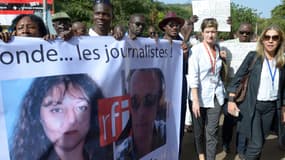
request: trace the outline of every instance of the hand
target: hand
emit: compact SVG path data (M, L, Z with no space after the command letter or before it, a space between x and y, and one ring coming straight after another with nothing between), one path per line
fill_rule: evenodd
M195 102L195 99L192 103L192 111L195 117L196 118L200 117L200 109L199 102L197 99Z
M59 38L60 37L65 41L66 41L70 40L73 36L74 35L72 31L70 30L66 31L64 31L59 34Z
M237 106L235 102L228 102L228 110L227 110L229 114L230 114L235 117L238 117L238 112L239 114L240 110Z
M7 43L11 40L12 34L8 32L0 32L0 38L3 42Z
M194 15L190 17L191 22L194 23L198 21L198 16L196 15Z
M46 35L42 38L47 41L52 41L56 39L57 37L57 35L49 34Z
M227 52L225 50L221 50L220 52L220 56L222 59L226 59L227 57Z
M116 31L115 33L114 31L113 37L117 40L122 40L124 36L125 33L122 31Z
M181 45L181 47L183 51L183 60L187 61L188 58L189 48L187 44L186 42L185 44L184 40Z

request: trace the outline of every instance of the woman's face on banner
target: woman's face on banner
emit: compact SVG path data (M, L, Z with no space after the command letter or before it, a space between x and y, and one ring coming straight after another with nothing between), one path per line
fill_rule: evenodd
M131 106L132 124L132 130L134 134L135 139L139 139L142 138L142 143L146 133L148 134L152 134L154 126L154 121L155 121L158 108L159 101L159 97L160 83L157 77L154 72L150 71L136 71L133 74L129 85L130 85Z
M63 83L62 83L55 86L49 90L46 96L43 100L40 112L41 116L41 122L44 130L47 136L52 143L57 147L71 150L78 146L79 144L83 145L84 143L85 137L89 131L91 107L88 102L88 98L80 87L69 83L67 86Z

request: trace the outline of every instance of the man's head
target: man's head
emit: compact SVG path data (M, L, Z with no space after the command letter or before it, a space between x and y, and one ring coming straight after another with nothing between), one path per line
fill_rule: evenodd
M171 39L177 39L180 29L184 24L184 19L177 17L175 12L169 11L171 12L168 12L163 20L159 22L159 27L163 32L164 30L165 34L164 38Z
M67 13L63 12L57 12L59 13L55 13L52 17L53 26L57 33L58 34L59 34L65 31L69 31L71 28L71 20Z
M240 24L240 26L237 32L237 37L238 37L240 42L249 42L251 41L251 37L253 33L253 29L251 24L249 23L244 23Z
M109 0L96 0L93 9L94 10L93 17L93 22L94 26L93 29L97 34L102 35L108 35L111 26L111 22L113 18L113 7L110 2Z
M145 133L151 134L153 130L155 120L158 119L158 115L159 111L163 109L162 101L163 103L164 81L163 75L160 69L153 68L149 69L141 69L135 70L130 73L128 84L129 94L131 97L131 106L132 124L133 134L135 138L143 138L145 135Z
M148 31L148 35L150 38L154 38L154 39L158 37L158 33L156 32L156 28L153 26L149 26Z
M146 25L145 16L142 14L132 14L129 20L129 25L128 23L129 29L129 37L133 39L133 37L143 36L142 35Z
M85 24L81 22L77 21L72 24L72 28L71 28L74 35L77 36L87 35L87 29Z

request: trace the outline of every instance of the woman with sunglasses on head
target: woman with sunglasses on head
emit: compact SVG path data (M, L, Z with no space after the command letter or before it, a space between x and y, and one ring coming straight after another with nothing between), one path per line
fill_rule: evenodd
M218 127L221 110L221 106L223 105L224 101L224 94L225 92L223 83L220 76L221 72L222 64L221 53L219 52L219 48L216 43L218 24L215 18L207 18L202 21L201 30L203 38L202 42L196 45L191 48L192 54L189 60L188 74L188 78L189 85L191 89L192 111L193 122L194 134L196 149L198 155L200 160L214 160L216 156L216 149L218 142Z
M253 160L260 159L263 146L265 142L265 138L269 134L274 114L278 110L284 111L285 107L285 77L284 66L285 62L284 53L284 34L280 28L275 25L271 25L263 30L257 43L256 51L250 52L243 61L234 78L231 82L228 88L228 112L233 115L237 116L241 119L238 123L238 131L247 137L248 141L245 158L247 160ZM236 98L236 92L237 88L241 83L241 79L249 72L248 67L253 64L252 71L251 69L246 94L244 100L238 104L235 102ZM284 113L280 120L284 121ZM256 59L255 64L254 59Z

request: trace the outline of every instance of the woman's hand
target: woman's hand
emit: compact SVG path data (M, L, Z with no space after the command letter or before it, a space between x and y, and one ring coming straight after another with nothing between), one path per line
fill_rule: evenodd
M195 117L196 118L200 117L200 108L199 101L198 100L194 100L192 103L192 111Z
M227 109L229 110L227 110L229 114L230 114L235 117L238 117L239 115L240 110L237 106L235 102L228 102L228 108Z

